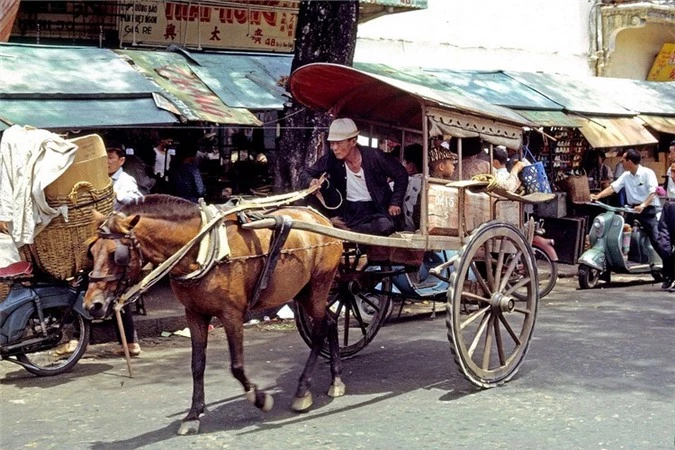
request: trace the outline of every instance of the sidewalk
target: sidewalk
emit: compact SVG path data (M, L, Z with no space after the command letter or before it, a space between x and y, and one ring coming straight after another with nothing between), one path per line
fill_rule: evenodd
M168 278L165 278L152 287L144 296L146 315L134 314L134 321L139 339L159 337L163 331L174 332L186 328L187 324L183 307L173 294L170 288ZM91 343L115 342L117 339L114 328L116 323L114 319L94 323L92 327ZM560 278L572 278L577 275L578 265L558 264L558 274ZM264 313L250 313L245 320L255 319L262 320ZM135 305L131 309L135 312Z

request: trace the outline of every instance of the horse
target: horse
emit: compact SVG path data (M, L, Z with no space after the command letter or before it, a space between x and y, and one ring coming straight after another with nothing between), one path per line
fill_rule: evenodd
M205 412L204 381L208 327L213 317L217 317L223 325L228 340L232 374L242 384L247 399L264 412L273 407L273 398L250 382L245 373L243 361L243 325L250 298L256 289L257 279L270 248L271 229L241 229L236 214L231 213L223 218L230 249L230 257L215 265L199 280L182 280L178 278L195 271L199 245L194 246L169 272L172 291L184 306L191 337L193 390L191 406L178 431L180 435L198 433L200 416ZM84 306L95 319L107 316L122 293L141 278L142 266L149 262L156 266L165 261L198 234L202 226L199 205L169 195L153 194L122 207L108 217L96 212L94 220L99 234L93 237L89 249L93 264L89 285L84 298ZM291 406L294 411L303 412L310 409L313 401L310 389L312 375L317 358L326 338L328 339L332 380L328 395L336 398L345 394L339 350L336 320L327 312L327 298L342 256L343 245L340 240L316 233L291 228L265 290L261 290L254 310L270 308L281 305L294 298L312 320L312 345ZM305 207L283 207L267 214L274 216L287 216L292 219L330 225L330 221L313 209Z

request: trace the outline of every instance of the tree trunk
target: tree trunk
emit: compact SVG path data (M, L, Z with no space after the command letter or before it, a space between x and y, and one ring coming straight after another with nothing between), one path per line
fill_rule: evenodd
M292 71L307 64L318 62L330 62L352 66L355 48L359 6L358 0L331 1L308 0L300 2L296 32L295 56L292 65ZM277 155L273 168L274 178L274 192L281 192L303 188L298 183L299 173L305 166L313 164L324 151L325 133L330 121L330 115L309 110L292 101L290 106L283 109L280 136Z

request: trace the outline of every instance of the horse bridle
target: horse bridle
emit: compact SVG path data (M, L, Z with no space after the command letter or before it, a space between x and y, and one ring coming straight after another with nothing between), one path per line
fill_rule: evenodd
M110 239L114 241L116 245L113 257L116 266L124 267L124 270L110 275L105 275L97 274L92 270L89 275L89 281L100 282L121 281L117 286L114 293L117 299L123 293L124 293L131 282L130 272L131 252L132 248L137 252L139 260L139 271L143 266L143 257L139 242L135 236L132 230L125 234L123 233L111 232L106 226L102 225L98 231L98 238L103 239ZM124 244L123 239L129 242Z

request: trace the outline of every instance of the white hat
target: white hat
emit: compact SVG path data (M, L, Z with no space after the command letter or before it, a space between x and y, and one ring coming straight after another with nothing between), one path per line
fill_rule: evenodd
M450 150L450 146L448 142L446 141L442 141L440 145L447 150Z
M354 121L348 118L335 119L330 126L327 141L340 141L348 139L355 137L359 135L359 131Z

